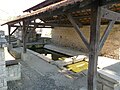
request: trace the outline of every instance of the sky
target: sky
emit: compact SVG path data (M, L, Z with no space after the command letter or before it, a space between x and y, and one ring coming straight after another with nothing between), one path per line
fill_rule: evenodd
M22 10L23 11L41 2L45 0L0 0L0 23L4 23L2 22L10 17L18 16L22 14ZM7 28L5 26L3 27L0 26L0 30L3 29Z
M1 0L0 3L0 18L6 18L8 16L15 16L21 14L22 12L23 11L41 2L45 0Z

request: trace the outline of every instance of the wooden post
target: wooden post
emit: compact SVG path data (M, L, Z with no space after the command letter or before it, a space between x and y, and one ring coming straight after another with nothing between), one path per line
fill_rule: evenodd
M91 28L90 35L90 40L89 55L89 60L88 75L88 90L96 90L97 86L96 88L97 84L96 86L97 82L96 80L97 72L97 63L98 59L99 47L100 30L101 15L101 11L99 5L100 0L98 0L92 4L91 9L91 26L90 30Z
M10 31L11 33L11 27L12 26L8 25L8 43L11 44Z
M23 26L22 33L23 45L23 53L26 53L26 48L27 50L26 43L26 23L23 19Z

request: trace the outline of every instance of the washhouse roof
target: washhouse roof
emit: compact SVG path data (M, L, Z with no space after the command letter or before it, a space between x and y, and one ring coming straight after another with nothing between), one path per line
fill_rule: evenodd
M37 10L44 7L49 5L52 4L56 3L57 2L62 1L60 0L46 0L36 5L25 10L22 12L29 12Z
M23 20L33 20L38 18L47 23L51 23L64 24L69 25L70 23L66 16L66 14L71 14L73 17L74 18L83 25L89 25L90 23L91 7L92 3L97 0L57 0L55 1L59 1L52 4L50 2L47 6L42 4L40 5L44 5L39 8L41 9L38 9L32 12L25 15L20 16L13 18L15 19L10 20L3 24L1 25L10 24L14 24L19 22ZM101 6L107 7L109 9L113 11L118 12L120 11L120 5L119 0L101 0ZM103 24L107 22L108 21L103 19L102 22ZM49 1L51 0L46 0Z

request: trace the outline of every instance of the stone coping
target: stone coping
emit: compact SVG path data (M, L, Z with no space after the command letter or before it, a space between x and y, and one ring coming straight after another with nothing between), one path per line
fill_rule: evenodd
M58 46L51 44L47 44L49 45L45 45L44 48L49 49L54 51L59 52L63 54L65 54L71 56L81 55L85 55L85 53L80 52L80 51L69 48L65 47Z
M120 85L120 76L116 75L115 72L108 70L99 70L98 73L99 77L104 79L113 83L119 83Z
M38 57L43 59L44 60L48 62L50 62L54 61L50 59L36 52L29 49L26 50Z
M14 65L18 65L19 64L19 60L8 60L10 61L5 61L6 65L6 67Z

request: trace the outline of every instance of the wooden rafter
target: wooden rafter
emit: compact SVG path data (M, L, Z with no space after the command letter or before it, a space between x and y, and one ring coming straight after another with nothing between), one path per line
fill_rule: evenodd
M9 35L11 36L19 27L14 28L16 29Z

